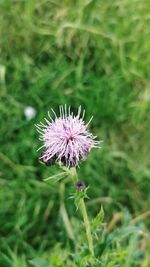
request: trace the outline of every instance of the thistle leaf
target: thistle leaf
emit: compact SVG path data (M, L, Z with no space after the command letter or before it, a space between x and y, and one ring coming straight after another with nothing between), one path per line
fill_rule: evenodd
M99 212L93 220L92 222L92 226L93 230L97 230L101 225L104 219L104 211L102 205L101 208Z

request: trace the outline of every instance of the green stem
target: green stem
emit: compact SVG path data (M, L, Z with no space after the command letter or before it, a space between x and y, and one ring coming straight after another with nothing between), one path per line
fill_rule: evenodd
M87 240L88 240L89 249L92 255L94 256L93 240L91 232L90 222L89 221L86 208L85 204L84 199L81 199L80 202L80 210L82 214L83 218L86 231Z
M80 211L82 215L83 219L86 232L87 239L89 248L89 250L94 257L94 253L93 240L91 232L91 228L87 212L84 200L84 198L83 198L81 199L80 200L79 206L80 210ZM73 180L75 184L78 180L78 178L77 173L75 168L71 168L70 171L71 171L71 175L73 179Z

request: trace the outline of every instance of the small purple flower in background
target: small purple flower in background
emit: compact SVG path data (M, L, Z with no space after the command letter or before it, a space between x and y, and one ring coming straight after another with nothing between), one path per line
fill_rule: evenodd
M81 191L85 189L86 187L84 183L80 181L78 181L75 186L78 191Z
M77 116L70 112L70 106L67 110L66 104L64 107L60 105L60 114L58 118L52 108L52 112L55 114L53 119L48 111L48 114L50 121L45 118L46 124L40 123L36 125L37 129L40 134L40 139L44 144L37 150L44 148L44 151L39 159L45 163L50 163L60 162L68 167L78 166L80 161L86 159L91 149L95 147L99 147L100 142L95 140L96 136L94 136L88 131L88 126L91 120L85 125L84 118L84 110L81 116L81 107L79 107Z

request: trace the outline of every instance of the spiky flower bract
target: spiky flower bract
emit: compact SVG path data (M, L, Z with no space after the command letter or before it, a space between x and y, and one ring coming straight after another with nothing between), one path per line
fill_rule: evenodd
M85 111L81 112L81 107L78 108L77 116L70 112L70 106L67 110L66 104L64 107L60 105L60 114L58 118L56 114L52 109L54 115L54 119L48 111L49 121L45 117L46 124L40 123L36 125L37 129L40 134L40 139L44 144L39 149L45 148L41 156L41 161L46 162L59 162L63 163L67 167L78 166L80 161L86 159L91 149L91 148L98 147L100 142L95 140L96 136L89 132L88 127L91 120L86 124L84 121L84 115Z

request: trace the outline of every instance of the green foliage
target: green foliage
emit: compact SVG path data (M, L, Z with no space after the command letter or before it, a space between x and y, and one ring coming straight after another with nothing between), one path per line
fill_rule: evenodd
M149 91L150 77L149 69L150 59L150 50L149 17L150 2L146 0L114 0L84 0L42 1L28 0L17 1L7 0L0 0L0 52L1 56L0 67L0 121L1 125L0 152L0 266L5 267L30 267L30 261L35 265L48 263L51 267L95 267L149 267L149 261L150 240L148 231L150 224L149 208L150 204L149 187L150 167L149 163L150 107L150 95ZM74 190L68 178L58 174L60 170L58 166L50 168L38 163L39 153L35 151L41 144L35 129L34 124L42 120L51 108L58 110L58 105L65 103L72 106L74 112L80 104L86 109L86 121L94 114L94 118L90 125L92 132L104 141L101 149L91 151L87 161L83 162L79 170L79 177L89 187L88 195L91 199L86 199L89 217L95 226L94 234L94 242L96 254L96 259L91 259L86 244L86 238L72 199L69 194ZM36 117L28 122L24 115L24 108L31 105L36 111ZM103 212L97 213L102 205L105 211L105 220L103 220ZM54 177L58 180L56 184Z
M34 267L50 267L49 263L45 260L40 258L36 258L34 259L29 261L30 264Z

